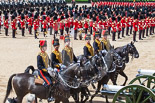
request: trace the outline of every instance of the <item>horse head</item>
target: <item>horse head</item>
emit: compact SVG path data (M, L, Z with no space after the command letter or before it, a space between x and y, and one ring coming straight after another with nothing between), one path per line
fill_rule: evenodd
M134 42L132 42L128 44L128 51L130 55L131 53L132 59L134 57L135 58L139 58L139 54L134 44Z

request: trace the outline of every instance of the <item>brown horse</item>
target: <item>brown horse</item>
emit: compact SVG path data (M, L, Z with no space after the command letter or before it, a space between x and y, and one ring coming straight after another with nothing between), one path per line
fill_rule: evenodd
M61 73L62 77L65 75L66 75L70 78L65 78L65 80L60 79L59 76L56 80L56 83L52 86L46 87L42 85L38 85L34 82L35 80L34 75L26 73L14 74L9 78L6 94L5 98L3 102L4 103L5 103L12 89L12 84L17 96L16 100L15 98L16 103L22 103L23 98L26 94L31 93L31 94L35 94L35 96L41 99L47 99L50 95L51 94L55 99L55 103L60 103L62 101L64 103L69 103L68 97L69 99L70 95L70 88L63 82L65 81L72 82L73 78L74 78L78 79L76 77L79 71L78 69L79 65L80 64L73 64L73 65L69 67Z

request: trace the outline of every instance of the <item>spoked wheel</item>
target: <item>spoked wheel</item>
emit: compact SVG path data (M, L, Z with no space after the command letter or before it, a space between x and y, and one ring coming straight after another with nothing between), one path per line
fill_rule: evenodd
M152 93L154 92L150 89L144 86L140 85L131 85L127 86L121 89L115 94L113 99L113 103L154 103L155 101L155 93ZM121 99L118 98L121 97Z
M139 84L147 87L148 88L152 89L155 88L155 76L145 75L141 76L139 76L132 80L129 84Z

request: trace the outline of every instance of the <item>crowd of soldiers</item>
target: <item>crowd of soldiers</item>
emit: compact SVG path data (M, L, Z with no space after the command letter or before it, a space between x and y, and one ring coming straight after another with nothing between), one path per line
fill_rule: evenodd
M11 25L12 31L12 37L15 38L16 31L17 29L21 30L22 34L22 36L25 36L25 29L27 29L32 36L32 30L34 31L34 35L35 39L38 39L39 31L43 32L44 37L46 37L48 33L48 29L50 35L54 34L54 39L59 33L60 35L60 39L62 39L64 35L69 34L70 34L71 30L74 29L74 40L77 40L77 36L78 32L85 34L83 35L91 34L95 34L95 32L99 32L101 38L101 34L103 30L108 30L110 36L111 32L112 34L112 40L115 41L116 39L116 34L118 39L121 39L121 37L129 36L129 35L133 34L133 41L136 41L136 34L139 30L139 40L143 40L146 36L152 35L154 33L155 19L155 3L143 3L139 2L137 3L125 2L127 3L121 2L92 2L92 6L88 7L85 5L81 7L77 6L79 5L73 6L69 6L65 4L67 3L56 3L58 4L52 3L47 3L41 6L40 4L29 4L29 8L25 7L25 4L22 8L22 4L17 5L15 6L11 5L12 9L6 8L5 7L1 8L0 15L0 32L2 28L3 25L5 30L5 35L8 36L8 30Z

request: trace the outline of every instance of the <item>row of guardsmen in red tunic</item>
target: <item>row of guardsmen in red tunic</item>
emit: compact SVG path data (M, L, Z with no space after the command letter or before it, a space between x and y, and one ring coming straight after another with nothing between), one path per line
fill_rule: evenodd
M104 7L104 5L113 6L155 6L155 3L153 2L134 2L136 1L132 2L109 2L103 1L105 2L101 1L99 2L91 2L92 6L99 6L103 5Z
M27 15L15 17L13 15L13 19L11 23L11 24L13 32L13 38L15 37L17 26L17 18L19 22L20 20L20 27L22 30L22 36L24 36L25 29L25 25L29 24L28 25L28 29L30 34L32 34L32 26L34 29L35 38L37 39L39 37L37 37L39 33L38 32L40 25L43 30L44 34L45 37L47 33L47 29L50 28L50 35L52 35L52 29L54 29L54 36L57 35L59 29L60 31L61 36L63 36L64 30L68 33L71 28L74 28L74 39L77 40L77 33L79 29L83 28L86 35L87 34L89 29L91 35L94 32L98 31L101 33L103 29L107 29L110 35L110 31L112 32L113 36L112 35L112 39L113 41L117 40L115 38L116 32L118 32L118 39L120 39L120 33L122 33L122 37L124 37L124 31L126 27L126 35L132 34L132 28L134 32L133 34L139 30L139 38L141 41L143 36L144 38L145 32L147 37L149 33L151 35L154 33L155 19L154 20L155 17L147 17L145 18L140 16L140 20L138 20L135 24L135 20L137 20L132 17L134 16L125 16L125 14L122 16L114 17L110 17L107 19L105 15L104 18L100 19L98 16L94 21L93 17L92 19L85 18L84 20L79 20L77 19L73 20L73 17L69 17L65 19L65 16L55 17L47 15L38 16L34 15L34 18L31 13L29 16ZM7 15L4 20L5 33L7 37L8 35L8 30L9 26L8 17ZM150 33L147 32L150 30ZM133 41L136 41L134 38ZM135 38L135 34L133 37ZM0 21L2 22L1 18ZM89 13L88 16L89 18ZM130 33L129 31L130 29Z

